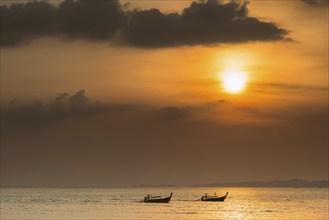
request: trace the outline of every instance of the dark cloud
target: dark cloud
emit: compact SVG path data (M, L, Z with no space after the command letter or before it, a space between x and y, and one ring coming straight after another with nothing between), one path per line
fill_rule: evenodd
M71 37L76 38L86 38L104 40L110 40L113 36L124 23L125 16L120 4L117 0L92 0L94 1L87 0L73 1L67 0L59 5L58 12L58 18L59 31Z
M69 96L69 94L65 92L63 93L58 93L55 99L55 101L59 101L64 100Z
M300 0L303 2L311 6L317 7L322 6L329 6L329 0Z
M88 103L88 99L86 95L85 94L85 90L81 90L77 92L77 93L70 97L69 101L71 105L76 106L80 106L85 104Z
M97 101L93 101L85 95L85 90L81 90L70 96L67 92L57 94L54 102L49 104L45 104L38 102L33 103L29 105L19 105L17 104L13 107L1 109L1 114L3 117L4 124L6 124L4 132L6 137L15 137L23 135L27 133L38 131L45 129L57 123L74 118L86 117L101 114L105 112L118 112L133 108L133 105L123 104L104 104Z
M182 119L187 117L189 112L189 111L188 107L181 107L173 106L169 106L161 109L162 116L169 119Z
M25 4L21 3L16 3L8 7L5 5L1 6L1 46L13 46L28 43L31 39L42 36L49 35L55 32L57 14L57 10L47 2L35 2L29 2Z
M1 126L1 185L24 187L29 186L84 187L96 186L94 187L125 186L144 183L158 184L170 182L176 184L193 184L203 182L234 181L268 178L279 179L298 177L310 179L327 177L328 168L328 106L297 106L279 111L250 108L238 110L259 117L280 120L281 123L260 124L246 123L231 124L217 119L222 117L221 113L211 115L212 120L194 120L193 115L197 113L208 115L213 113L214 109L228 107L222 101L186 107L174 106L161 108L155 107L140 107L116 104L105 104L89 101L79 108L72 107L69 103L70 95L66 100L48 105L37 103L8 110L2 115ZM63 101L68 105L61 106ZM9 135L10 131L16 135ZM277 163L279 157L281 163Z
M210 0L204 3L193 2L190 7L184 9L181 15L176 13L166 14L161 13L159 10L155 9L141 11L137 10L131 12L128 26L124 29L125 37L128 43L132 45L146 47L161 47L185 45L228 43L255 41L260 41L283 40L288 31L278 28L275 24L271 23L263 22L255 18L247 16L247 3L230 2L226 4L222 4L217 1Z
M256 92L265 93L273 93L274 91L283 90L292 90L299 91L301 95L302 93L303 92L308 92L306 93L315 92L323 92L328 91L328 88L326 87L320 86L304 85L296 84L276 83L249 83L250 87L249 89Z
M15 3L10 6L1 5L1 46L13 46L26 43L35 38L45 36L65 36L73 39L77 38L91 40L113 41L140 47L168 47L186 45L204 45L226 43L235 43L253 41L269 41L284 40L288 31L278 27L274 23L264 22L248 16L247 3L240 3L234 0L228 3L212 0L205 2L194 2L180 14L176 13L164 14L157 9L124 11L120 3L116 0L106 0L94 1L82 0L78 1L66 0L56 7L46 2Z
M176 106L158 107L100 103L87 96L83 89L71 95L62 92L59 96L64 98L49 104L35 103L23 106L15 105L1 110L1 186L71 186L103 186L126 186L146 183L159 184L169 182L176 184L191 184L203 182L234 181L268 178L290 178L295 176L309 179L326 176L328 171L328 105L303 105L273 109L251 107L233 110L229 101L222 100L191 106ZM276 123L231 123L222 117L235 115L237 110L252 117L266 121L274 119ZM79 105L71 105L72 99ZM277 163L279 157L281 163ZM230 164L229 167L222 164Z
M110 114L114 117L120 117L121 114L126 120L130 118L133 122L136 117L146 118L160 122L173 122L193 119L200 113L209 111L210 109L219 107L226 102L223 100L219 100L214 102L206 103L202 105L188 106L167 106L160 108L129 104L104 103L92 100L91 98L87 96L85 90L82 89L71 95L67 92L59 93L56 96L54 102L48 103L35 102L31 104L21 105L17 102L1 109L1 116L3 116L3 123L0 124L5 127L2 132L5 138L14 139L35 132L39 132L42 130L46 130L57 124L64 123L71 120L83 120L90 117L96 117L102 114Z
M32 39L44 36L64 35L70 38L78 38L96 40L110 40L124 23L125 16L118 1L116 0L97 0L93 1L85 0L76 1L70 0L66 0L57 7L53 6L49 3L36 1L25 3L15 3L10 6L1 5L1 46L13 46L26 43Z

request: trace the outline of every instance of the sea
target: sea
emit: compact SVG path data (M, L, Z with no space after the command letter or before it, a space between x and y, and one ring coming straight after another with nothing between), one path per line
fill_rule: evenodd
M189 220L222 219L228 220L233 219L300 219L329 219L329 197L328 188L253 188L179 187L158 188L152 187L150 188L1 188L1 200L0 219L35 219L57 219L73 220L84 219L152 219L156 220L181 219ZM167 204L154 204L141 202L146 194L167 196L173 191L172 200ZM207 192L210 196L215 193L219 196L227 194L225 192L230 192L224 202L203 202L198 199Z

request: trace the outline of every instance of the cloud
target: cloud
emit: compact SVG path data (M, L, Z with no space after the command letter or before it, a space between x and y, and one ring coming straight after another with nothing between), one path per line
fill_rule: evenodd
M300 0L302 1L310 6L316 7L323 6L329 6L329 0Z
M148 118L148 120L155 120L170 122L204 121L205 122L211 121L215 123L225 124L238 123L253 123L257 121L268 122L274 120L282 122L286 120L282 115L278 117L276 113L277 109L272 110L259 108L249 107L234 108L230 100L221 99L214 101L195 105L179 106L167 106L157 107L131 104L102 103L87 96L85 89L82 89L71 95L67 92L57 93L53 102L45 104L37 101L31 104L24 105L20 105L18 101L14 100L6 107L0 110L8 124L6 132L14 131L30 132L30 131L43 129L60 122L74 118L79 118L92 117L100 114L115 113L124 114L126 118L135 117ZM310 91L327 91L326 87L317 87L302 85L294 85L279 83L254 83L253 85L257 87L254 92L271 93L277 88L291 90ZM243 117L245 121L241 121L238 117Z
M46 2L34 2L29 2L25 4L22 3L18 4L14 4L9 7L5 5L1 6L1 46L12 46L24 44L36 37L48 35L56 31L52 29L56 26L56 9Z
M304 91L305 92L323 92L328 91L328 88L323 86L319 86L305 85L297 84L277 83L268 83L265 82L261 83L250 83L251 87L249 88L256 92L265 93L272 93L274 89L275 90L279 89L282 90L295 90L300 92Z
M67 92L62 93L58 93L53 103L47 104L36 102L26 105L20 105L16 102L9 106L9 108L1 108L1 114L3 117L4 123L6 127L4 136L9 137L16 137L28 133L43 130L53 125L73 118L77 118L93 116L107 112L120 112L134 108L132 104L104 104L98 101L93 101L88 97L86 95L86 91L83 89L70 96Z
M118 120L127 125L129 120L134 121L138 118L147 120L155 121L156 123L167 122L171 123L182 122L185 120L195 118L195 115L201 112L217 106L221 101L194 106L172 106L158 107L128 104L104 103L94 100L86 95L86 89L82 89L71 95L67 92L57 93L53 102L47 103L42 103L37 101L30 104L21 105L16 101L7 106L1 108L1 114L3 118L1 125L7 128L2 131L6 139L15 139L36 132L40 132L62 123L70 123L70 121L83 121L104 114L116 121Z
M189 7L184 9L181 15L176 13L164 14L157 9L153 9L141 11L137 10L131 12L129 22L127 26L124 30L125 37L127 42L132 45L144 47L162 47L186 45L229 43L233 43L253 41L266 41L283 40L288 31L279 28L273 23L262 22L256 18L248 17L247 3L240 3L233 1L226 4L223 4L213 0L210 0L204 3L193 2Z
M79 91L75 94L72 96L71 96L69 100L71 105L76 106L80 106L86 104L88 101L88 99L85 94L85 90L81 90Z
M267 107L262 108L249 106L242 106L238 108L229 100L222 99L210 102L184 106L164 106L160 107L130 104L104 103L94 100L86 95L86 91L83 88L72 95L66 92L57 94L54 101L50 103L35 102L31 104L21 105L17 102L1 108L1 114L3 118L2 126L6 126L3 132L5 138L15 139L28 134L48 129L59 124L69 124L73 121L87 121L92 118L97 117L104 118L108 117L108 121L113 121L120 126L126 126L136 121L142 121L141 127L144 122L149 125L160 126L164 124L171 124L173 125L195 123L209 123L224 127L235 125L243 126L247 125L254 126L262 124L280 124L285 123L291 120L294 125L299 120L302 124L307 118L317 119L313 122L323 122L323 114L319 114L324 110L325 106L315 106L313 110L306 111L307 107L303 106L291 107L283 111L279 108ZM286 87L289 89L304 89L304 87L292 87L287 85L275 84L273 86ZM316 113L319 117L312 116L312 111ZM305 112L300 110L305 108ZM281 114L285 112L288 114Z
M100 186L104 187L151 183L156 184L166 183L168 179L175 184L188 184L199 183L202 178L205 182L268 178L287 178L295 175L311 179L326 176L328 172L328 105L302 105L287 107L280 106L276 109L260 108L253 106L243 109L237 109L227 101L222 100L190 106L173 106L161 107L100 103L87 96L83 89L73 94L49 104L36 103L29 105L13 107L11 104L6 111L1 110L1 186L71 186ZM224 117L236 115L237 111L242 112L246 115L266 120L272 118L282 123L245 123L241 120L233 125L227 120L217 120ZM78 97L82 99L81 105L72 106L71 97ZM228 167L222 166L222 164L232 164ZM221 164L217 164L220 157ZM276 162L280 157L280 164ZM214 172L221 175L214 176Z
M252 41L274 41L286 39L287 31L270 22L263 22L256 18L248 16L247 3L234 1L226 3L214 0L209 0L205 2L194 2L188 7L183 10L181 14L175 13L164 14L157 9L124 11L122 5L116 0L89 1L83 0L77 1L65 0L56 7L46 2L15 3L10 6L1 5L1 46L6 47L22 45L27 43L33 39L46 36L63 36L70 39L100 40L110 42L114 42L139 47L170 47L186 45L208 45L224 43L238 43Z
M58 93L55 99L55 101L59 101L64 100L69 96L69 94L65 92L63 93Z
M58 12L58 18L59 31L71 37L76 38L81 38L107 40L113 38L113 36L124 23L125 16L120 4L117 0L101 0L91 1L87 0L73 1L66 0L60 4L57 10Z
M206 182L217 181L225 176L225 181L246 179L273 178L285 178L292 175L312 178L328 174L328 108L327 104L309 104L289 106L263 107L247 106L243 108L236 106L229 99L187 106L145 106L126 104L101 103L88 96L86 91L82 89L73 94L59 93L53 103L43 104L38 102L28 105L13 104L1 110L1 186L81 186L123 186L150 183L156 184L165 183L169 180L176 184L188 184L199 183L201 178ZM265 121L272 119L281 123L244 123L243 117L251 117ZM236 123L230 123L239 112L244 114ZM232 164L228 168L221 165ZM280 157L280 165L276 162ZM213 175L219 172L219 177ZM222 164L218 163L219 158Z
M118 1L114 0L105 1L103 0L90 1L82 0L78 1L66 0L57 7L53 6L49 3L36 1L25 3L15 3L8 7L5 5L1 6L1 46L14 46L27 43L32 39L45 36L63 35L70 38L76 38L94 40L110 40L113 36L123 24L125 16Z
M189 111L188 107L181 107L173 106L169 106L161 109L162 116L168 119L182 119L187 117L189 112Z

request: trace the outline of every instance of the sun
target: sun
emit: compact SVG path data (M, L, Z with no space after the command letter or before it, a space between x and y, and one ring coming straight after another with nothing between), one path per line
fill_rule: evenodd
M225 91L233 94L242 92L244 90L247 80L246 73L245 73L242 71L224 71L221 76L222 80L222 84Z

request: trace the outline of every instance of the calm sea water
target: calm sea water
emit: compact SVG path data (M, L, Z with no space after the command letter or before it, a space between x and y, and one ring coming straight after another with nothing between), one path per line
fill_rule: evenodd
M268 188L173 188L148 188L102 189L49 189L45 188L39 189L34 189L1 188L1 209L0 219L190 219L309 219L329 219L328 188L324 188L320 189L316 188ZM157 194L167 196L170 192L174 192L171 203L167 204L150 204L140 202L146 194ZM224 195L228 190L229 194L225 202L207 202L195 201L205 193L211 194L215 192L219 195Z

